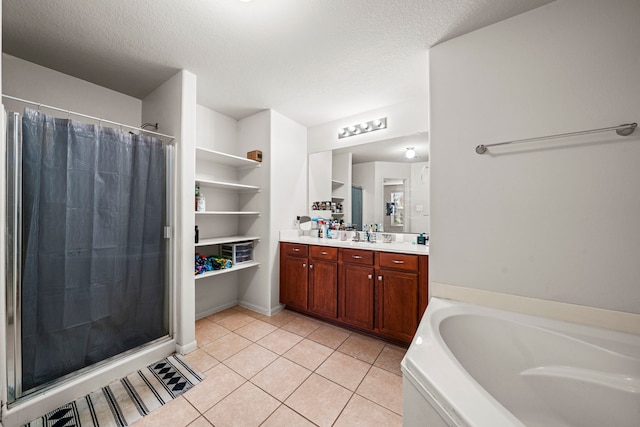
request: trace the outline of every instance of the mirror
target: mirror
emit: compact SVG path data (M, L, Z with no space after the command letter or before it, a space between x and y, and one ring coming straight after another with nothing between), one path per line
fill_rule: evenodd
M328 160L332 163L331 174L331 199L342 203L342 212L332 217L348 224L354 224L358 230L362 230L365 224L383 226L385 232L402 233L429 233L429 205L428 182L429 153L428 134L425 132L412 135L352 146L325 152L311 154L309 162L310 196L311 204L314 200L312 195L320 194L311 190L312 181L316 183L328 179L326 167L319 171L315 165L319 164L326 165ZM415 157L410 159L405 154L408 148L415 150Z

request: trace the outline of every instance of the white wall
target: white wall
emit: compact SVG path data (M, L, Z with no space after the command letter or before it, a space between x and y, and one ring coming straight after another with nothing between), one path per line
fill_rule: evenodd
M417 99L411 101L361 113L317 126L308 129L308 152L313 153L321 151L330 150L382 140L410 135L427 131L428 99ZM343 127L382 117L387 117L387 128L373 132L342 139L338 139L338 130Z
M270 269L271 294L270 307L271 314L279 308L279 230L292 228L293 222L298 215L303 215L308 210L307 191L307 128L275 111L271 111L271 171L270 178L271 184L269 246L268 263L265 267Z
M640 120L640 2L633 0L561 0L434 47L430 50L431 215L430 282L640 314L640 228L637 223L640 216L640 130L627 139L610 134L494 149L481 157L474 152L475 145L610 126Z
M197 116L196 133L197 146L199 147L235 155L245 157L246 153L240 153L237 144L237 128L238 124L237 120L197 104L196 112Z
M138 127L143 123L141 116L142 101L138 99L114 91L6 54L2 54L2 74L4 94L69 110L76 112ZM32 108L38 107L6 99L2 99L6 109L12 111L22 112L25 106ZM66 118L67 114L43 108L43 112L54 116ZM86 122L87 119L71 116L71 118Z
M406 213L409 219L413 232L420 232L429 233L429 214L430 210L429 199L429 167L427 162L411 163L411 175L408 194L409 198L408 209Z
M351 223L351 206L352 170L352 152L337 155L335 154L332 155L332 179L343 183L343 185L339 185L334 188L332 186L332 197L342 198L343 216L337 216L336 219L343 219L345 223Z
M174 187L173 220L173 240L174 256L172 272L175 286L173 298L175 314L174 323L175 336L177 343L177 351L184 354L197 348L195 337L195 296L193 282L193 252L182 250L186 247L193 247L194 231L194 218L193 211L195 156L196 102L197 80L195 74L182 70L143 99L143 120L150 122L158 122L160 132L174 135L175 175L173 182Z

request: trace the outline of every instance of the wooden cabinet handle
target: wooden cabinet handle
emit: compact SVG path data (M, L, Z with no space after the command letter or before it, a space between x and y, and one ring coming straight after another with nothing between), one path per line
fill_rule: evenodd
M383 276L378 276L378 280L381 281L383 280Z
M404 261L400 260L393 260L391 261L395 264L404 264Z
M352 255L352 258L357 259L361 259L364 257L357 255Z

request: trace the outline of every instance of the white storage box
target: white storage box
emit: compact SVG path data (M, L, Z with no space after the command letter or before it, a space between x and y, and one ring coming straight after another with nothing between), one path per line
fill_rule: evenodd
M253 261L253 244L252 240L247 242L241 242L233 244L224 244L220 245L220 256L226 258L231 259L234 264L240 264L240 263Z

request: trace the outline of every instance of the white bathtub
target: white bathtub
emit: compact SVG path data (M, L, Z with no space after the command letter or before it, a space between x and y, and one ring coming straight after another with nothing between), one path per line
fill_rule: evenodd
M477 426L481 427L520 426L574 426L578 427L627 426L640 427L640 336L499 310L442 299L432 298L412 343L402 362L403 382L403 417L405 426Z

